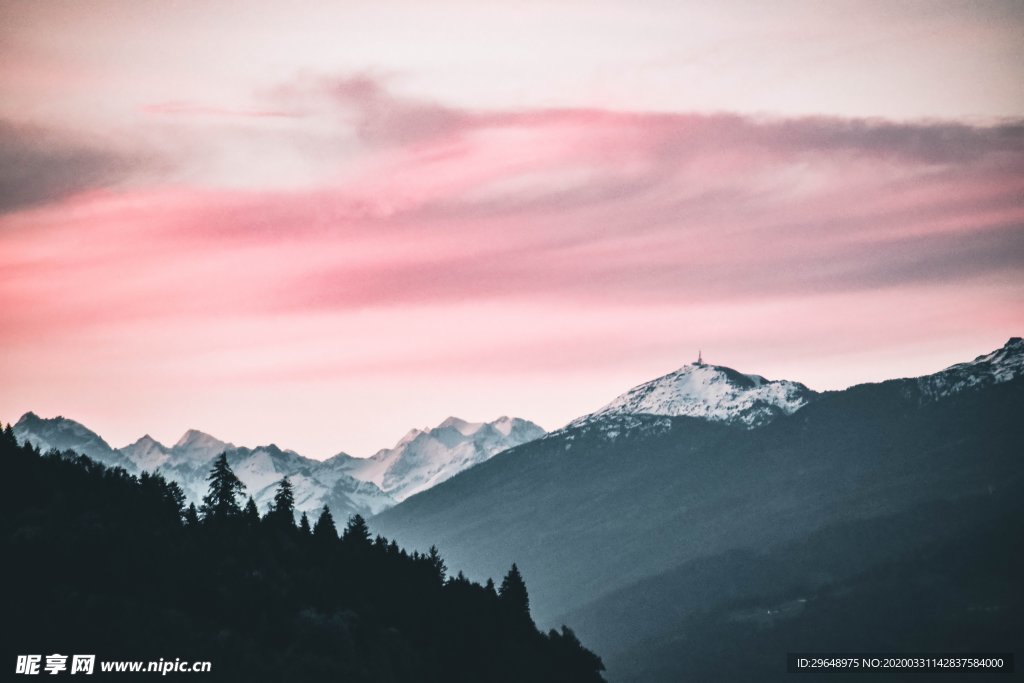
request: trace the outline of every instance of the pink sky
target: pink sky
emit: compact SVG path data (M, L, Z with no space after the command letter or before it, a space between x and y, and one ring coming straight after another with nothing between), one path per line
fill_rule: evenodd
M5 3L0 13L0 419L14 422L24 411L72 416L120 447L146 433L171 444L189 427L241 444L277 443L313 457L369 453L452 414L476 421L515 414L552 429L599 407L625 389L693 360L699 347L708 361L824 389L933 371L991 350L1024 331L1024 8L1020 3L788 2L382 3L182 3L178 2Z

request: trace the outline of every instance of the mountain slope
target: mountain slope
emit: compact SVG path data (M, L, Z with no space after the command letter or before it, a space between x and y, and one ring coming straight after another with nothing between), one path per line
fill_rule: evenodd
M888 612L886 603L868 602L878 583L879 568L913 564L913 571L903 567L904 593L926 587L926 598L909 612L919 614L920 622L908 625L906 618L895 628L905 633L929 633L917 650L971 650L964 632L973 632L979 651L1014 648L1005 642L1007 625L1014 619L1020 626L1024 595L1013 587L1016 571L1008 567L1024 566L1024 555L1005 542L1024 531L1024 503L1017 494L1024 480L1018 475L1003 486L957 498L929 501L898 512L830 524L795 541L759 552L742 548L685 562L665 572L618 589L560 617L603 654L613 680L739 680L743 677L711 674L724 658L758 673L758 680L784 679L785 669L771 666L779 648L757 648L748 629L784 631L808 616L799 612L816 605L823 608L844 593L858 591L859 616L855 619L848 608L834 610L831 624L821 613L813 617L816 626L803 635L792 632L774 637L791 640L790 649L822 651L882 651L884 639L895 641L892 620L870 616ZM992 565L973 567L974 576L1002 577L986 582L966 582L952 597L961 610L936 615L935 607L950 598L946 582L934 580L954 568L966 549L993 557ZM928 577L921 587L912 586L919 577ZM944 635L933 628L943 621ZM987 538L984 547L979 549L977 540ZM687 648L680 645L681 636L689 641Z
M743 374L727 367L706 364L700 361L635 387L597 411L573 421L569 426L576 427L608 416L637 415L686 416L751 427L763 425L780 416L791 414L818 395L802 384L786 380L769 381L762 376Z
M1019 578L1024 572L1024 554L1009 539L1020 538L1024 530L1024 502L1017 493L1024 480L1018 478L1004 489L921 505L901 513L831 526L769 553L734 552L689 564L601 599L568 617L591 646L599 649L608 664L609 678L619 683L696 680L792 681L778 654L793 651L832 652L1014 652L1024 631L1024 598ZM947 672L955 680L991 680L991 673ZM905 672L877 672L871 680L910 681Z
M493 575L495 567L514 559L532 578L533 601L539 621L549 620L615 590L702 557L712 557L738 548L761 552L793 542L830 525L895 513L924 502L985 492L1020 471L1019 443L1024 442L1024 430L1019 421L1024 383L1017 375L1002 373L1003 383L967 382L964 390L937 398L928 390L932 379L898 380L823 394L798 411L756 429L684 417L601 416L502 454L370 520L375 529L416 548L430 538L450 559L451 564L474 576ZM1010 340L1004 356L1019 358L1017 342Z

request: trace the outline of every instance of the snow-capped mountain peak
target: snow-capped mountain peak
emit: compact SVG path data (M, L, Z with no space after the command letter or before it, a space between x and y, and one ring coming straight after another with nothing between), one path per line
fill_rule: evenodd
M55 449L60 451L71 450L114 466L125 466L131 469L131 465L100 436L76 421L60 416L49 418L41 418L33 412L27 412L13 426L14 433L19 442L29 441L43 452Z
M464 436L470 436L478 431L485 423L471 423L457 417L451 416L438 425L438 429L447 428L451 428L456 430Z
M232 443L222 441L210 435L195 429L187 430L174 446L173 450L181 454L187 453L198 459L211 459L223 452L236 448Z
M764 424L783 414L791 414L811 400L817 394L801 383L784 380L769 380L759 375L745 374L724 366L713 365L698 361L631 389L597 411L573 421L569 426L576 427L601 417L628 415L685 416L741 425L751 428Z
M166 463L171 453L170 449L147 434L130 444L118 450L135 464L138 469L152 472Z

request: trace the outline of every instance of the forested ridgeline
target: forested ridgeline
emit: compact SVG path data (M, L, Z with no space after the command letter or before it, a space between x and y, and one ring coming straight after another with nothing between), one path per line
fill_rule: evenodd
M582 646L569 629L539 633L530 616L527 588L514 564L498 587L470 582L460 574L451 577L438 551L410 554L380 536L372 538L364 520L356 515L340 531L326 507L316 520L296 519L290 482L282 480L272 508L261 516L222 457L211 471L209 492L202 505L185 507L181 488L157 474L132 475L72 453L42 455L28 444L19 445L9 424L0 438L0 453L5 473L0 508L6 575L4 604L6 667L20 654L96 654L98 660L210 660L214 669L203 680L298 681L601 681L602 661Z

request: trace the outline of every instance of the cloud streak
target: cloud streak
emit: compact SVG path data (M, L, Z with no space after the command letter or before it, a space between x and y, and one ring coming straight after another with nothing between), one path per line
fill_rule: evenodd
M320 95L354 118L346 124L377 150L360 157L352 180L303 190L225 191L200 188L118 195L96 194L55 204L17 222L31 232L24 244L47 243L55 261L89 279L93 270L129 261L154 267L173 283L178 259L195 268L196 252L212 264L224 263L224 280L260 279L258 308L357 307L524 296L590 302L639 298L671 301L794 293L810 287L844 290L1020 272L1024 208L1024 127L1019 122L979 128L957 123L900 124L832 119L762 120L729 115L676 115L596 111L470 112L393 97L377 81L361 78L321 84L319 91L281 90L276 95L302 107ZM36 202L58 200L93 183L70 162L38 183ZM121 161L41 152L24 176L46 175L47 163L75 158L83 168L126 170ZM96 255L60 252L69 232L115 248ZM190 286L147 295L194 297ZM7 267L29 268L14 249ZM114 315L135 309L116 306ZM214 291L235 291L228 283Z

